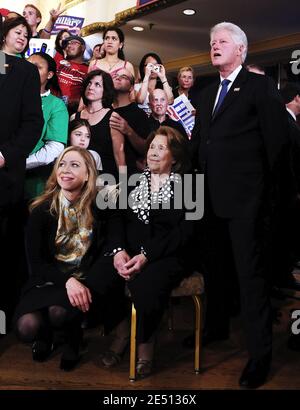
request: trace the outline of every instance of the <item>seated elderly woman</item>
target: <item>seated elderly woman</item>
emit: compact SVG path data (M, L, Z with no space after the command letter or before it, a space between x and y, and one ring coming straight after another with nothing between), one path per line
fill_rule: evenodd
M183 192L182 175L189 170L190 164L185 138L173 128L162 126L148 136L147 145L147 167L139 178L139 183L129 194L129 207L125 210L116 210L112 213L108 223L108 235L110 248L114 266L120 276L126 280L137 311L137 338L138 350L137 377L144 377L151 373L154 353L154 337L161 320L171 292L187 273L184 258L194 231L194 223L185 219L185 210L181 202L181 193ZM108 352L104 353L102 361L105 366L113 366L119 362L125 349L128 336L125 331L125 326L121 324L116 331L118 337L114 340Z
M62 370L72 370L80 360L79 351L82 334L81 325L83 314L95 306L99 307L96 298L104 300L109 288L117 295L119 284L123 295L124 291L123 280L116 274L110 272L109 268L102 269L101 260L101 251L103 243L103 224L94 202L96 194L96 169L93 157L87 150L77 147L67 147L56 161L52 174L47 182L45 192L32 203L26 238L26 242L30 273L30 277L23 290L22 298L15 312L17 334L22 341L32 343L32 360L45 361L53 351L53 330L62 329L65 336L65 343L60 364ZM118 319L114 322L114 312L110 312L109 318L112 328L118 324ZM109 281L100 273L108 271Z

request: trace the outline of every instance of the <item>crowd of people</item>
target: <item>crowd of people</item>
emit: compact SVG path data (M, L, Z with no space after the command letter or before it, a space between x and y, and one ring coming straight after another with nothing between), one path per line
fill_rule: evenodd
M193 88L194 72L192 67L182 67L178 73L178 88L172 89L161 59L156 53L150 52L142 56L137 77L131 63L124 56L124 34L118 27L108 27L103 34L103 44L95 45L89 65L84 59L85 39L64 29L57 35L55 58L38 51L25 60L24 55L32 37L49 38L54 22L62 12L60 7L50 12L50 19L44 29L36 31L42 16L35 6L28 4L22 14L6 13L1 32L1 49L6 58L6 74L0 76L1 97L0 178L0 243L4 279L0 293L0 308L5 311L20 340L31 344L33 361L47 360L59 342L64 345L59 368L70 371L79 363L84 323L89 316L103 324L106 332L115 332L110 349L101 356L102 365L109 367L119 364L129 341L128 304L124 287L129 289L137 311L137 375L142 378L152 373L156 335L172 289L196 269L204 273L207 303L203 344L228 339L233 302L240 306L249 356L239 382L242 387L255 388L265 383L269 372L272 354L272 316L270 293L272 286L284 285L299 254L296 235L289 243L283 234L297 216L299 187L298 158L300 131L295 119L300 113L300 87L291 83L279 94L271 78L244 67L248 46L246 34L233 23L219 23L211 29L211 62L219 73L219 81L196 94ZM187 219L185 205L178 206L178 194L193 196L198 184L186 187L184 175L204 173L204 217L198 221ZM168 106L183 93L194 105L195 125L190 139L181 123L170 118L167 113ZM112 176L118 191L111 208L103 209L97 205L99 179L106 182L106 175ZM288 346L300 350L299 336L292 335ZM124 185L123 175L136 176L134 184ZM269 275L276 265L279 275ZM127 206L121 205L124 192Z

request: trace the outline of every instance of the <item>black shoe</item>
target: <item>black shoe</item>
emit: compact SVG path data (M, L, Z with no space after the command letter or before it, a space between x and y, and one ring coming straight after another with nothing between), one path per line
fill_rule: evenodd
M300 351L300 334L296 335L292 334L289 338L287 344L288 349L295 351Z
M45 341L40 340L36 340L32 345L32 357L34 361L42 362L48 359L52 352L53 352L54 348L53 344Z
M80 356L76 357L78 358L70 359L66 359L62 357L60 363L60 369L66 371L72 371L77 365L80 361Z
M254 360L256 359L250 359L247 363L246 367L244 369L240 378L239 383L241 387L251 388L253 389L257 388L265 383L270 369L271 359L271 354L268 354L260 359Z

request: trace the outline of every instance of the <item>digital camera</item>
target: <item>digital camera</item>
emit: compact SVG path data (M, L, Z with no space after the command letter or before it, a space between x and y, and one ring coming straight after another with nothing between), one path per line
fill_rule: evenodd
M151 71L156 73L160 72L161 67L159 65L151 63L149 63L147 64L148 68L150 68Z

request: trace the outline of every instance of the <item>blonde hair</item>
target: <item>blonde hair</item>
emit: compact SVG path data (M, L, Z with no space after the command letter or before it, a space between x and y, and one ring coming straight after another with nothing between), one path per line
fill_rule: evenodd
M97 173L95 161L91 154L85 149L78 147L70 146L63 151L57 159L52 172L46 184L44 193L34 199L29 208L31 212L33 209L47 201L50 201L50 214L57 217L59 213L59 194L61 190L60 186L58 184L56 175L60 163L66 153L73 151L78 152L83 159L87 169L88 175L88 179L82 189L81 195L77 205L78 212L84 217L88 226L92 226L93 221L92 204L96 197L96 183Z
M186 66L181 68L180 69L178 72L177 78L179 79L181 75L184 71L190 71L194 77L194 71L192 67L190 66Z

